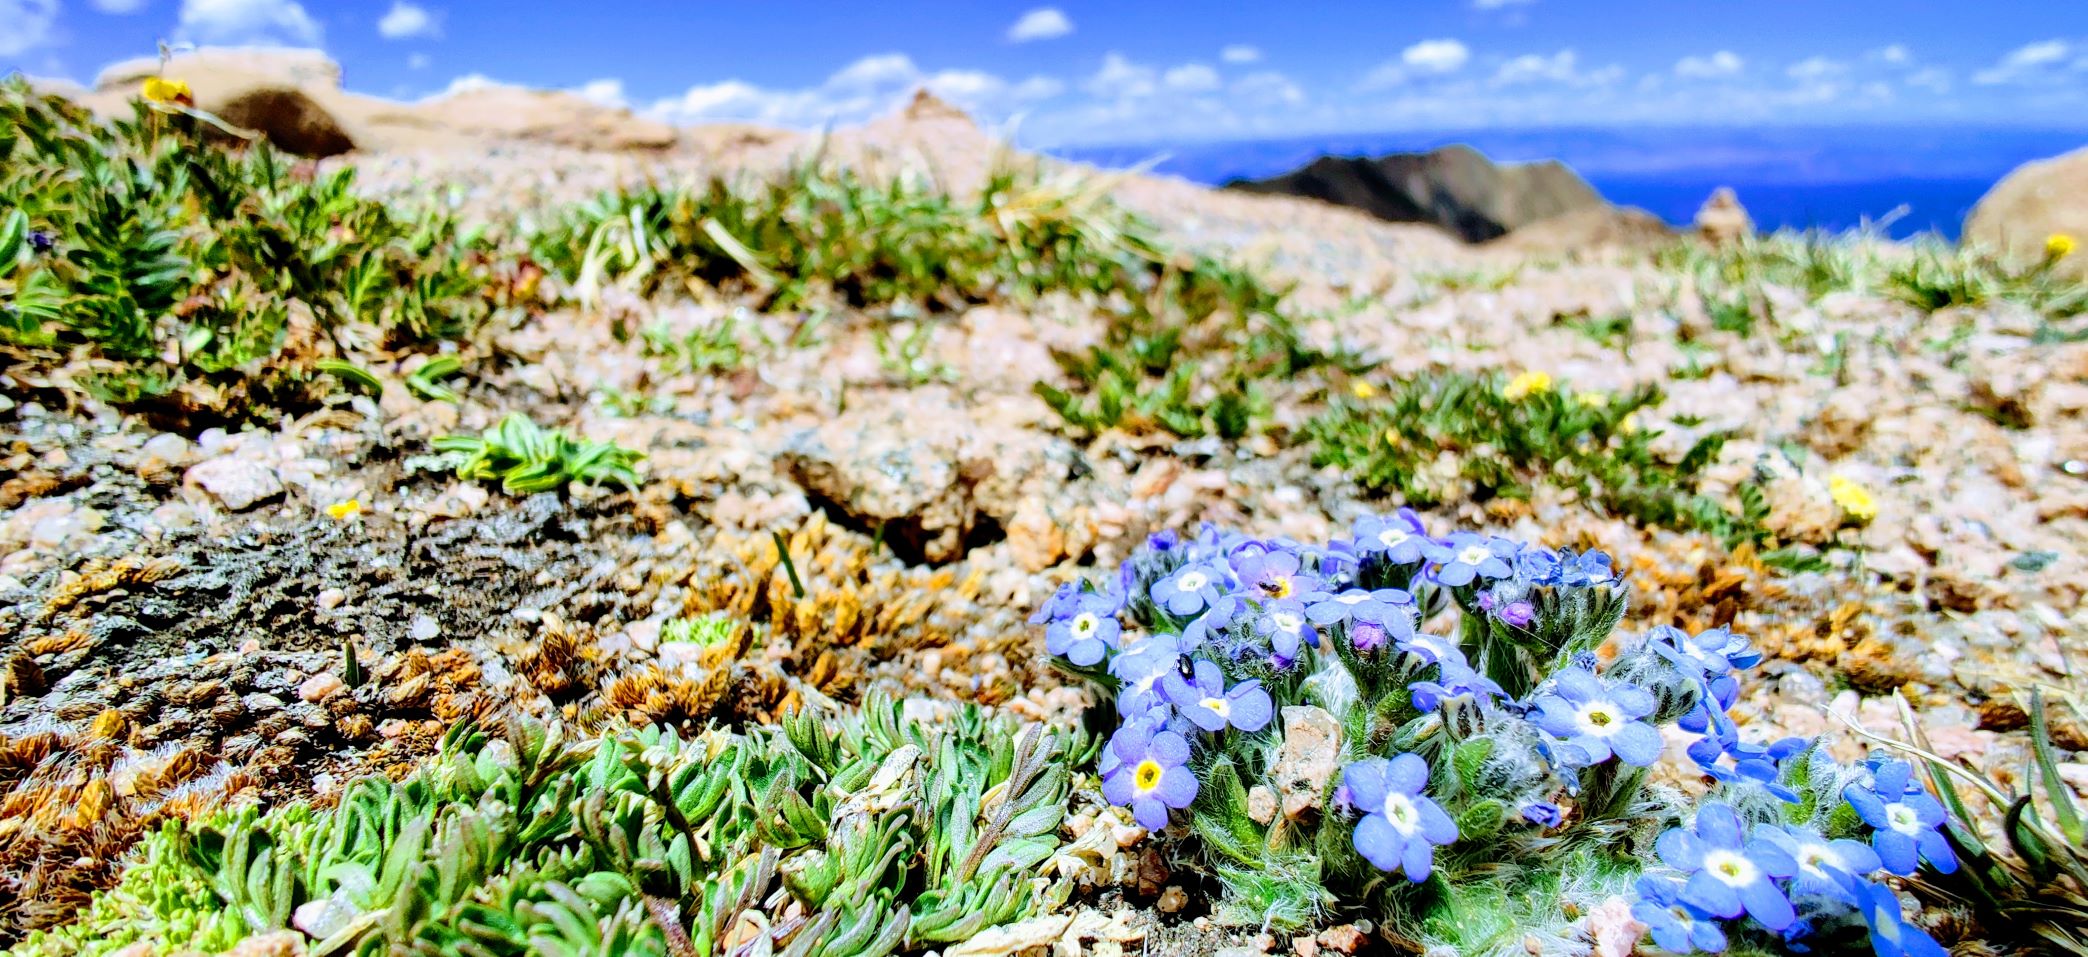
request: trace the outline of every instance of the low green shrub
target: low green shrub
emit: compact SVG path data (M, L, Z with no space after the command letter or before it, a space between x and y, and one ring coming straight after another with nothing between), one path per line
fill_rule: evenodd
M1636 426L1637 413L1658 405L1664 397L1658 387L1644 386L1625 393L1581 392L1554 386L1548 376L1531 372L1512 380L1500 375L1429 372L1393 382L1381 395L1373 386L1362 390L1368 397L1342 397L1304 426L1303 435L1312 445L1314 464L1337 466L1370 492L1393 496L1406 504L1425 508L1462 495L1481 501L1496 497L1527 498L1538 484L1561 489L1646 525L1707 532L1732 545L1767 543L1766 505L1758 488L1742 485L1732 507L1696 490L1704 469L1718 457L1726 436L1715 433L1700 438L1676 461L1654 452L1655 431Z
M493 312L504 287L491 282L491 248L483 236L438 213L406 215L356 194L350 168L321 174L259 142L234 150L206 141L195 115L137 104L133 118L101 123L75 104L34 93L19 79L0 83L0 342L13 357L50 365L84 357L95 370L82 379L91 391L118 402L160 399L193 382L199 391L241 389L285 399L311 378L313 363L354 343L399 350L467 335Z

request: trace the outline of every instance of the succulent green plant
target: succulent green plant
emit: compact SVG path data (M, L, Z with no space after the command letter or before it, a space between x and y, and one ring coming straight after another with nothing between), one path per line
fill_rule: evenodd
M497 740L468 722L450 731L436 756L403 782L373 776L353 783L333 807L240 808L190 826L169 825L76 923L30 937L16 953L29 957L106 954L125 943L163 933L162 946L223 948L249 935L293 925L316 938L314 954L711 955L733 934L765 937L764 953L871 957L956 940L1063 902L1064 891L1042 893L1041 863L1058 848L1057 829L1069 797L1069 755L1090 752L1084 737L964 709L937 725L908 720L896 702L874 698L853 714L799 712L782 731L634 729L591 740L572 740L560 726L513 721ZM780 919L781 893L801 903L810 917L795 923Z
M559 489L570 483L594 485L616 484L633 490L639 483L636 467L643 454L609 442L576 440L562 431L543 428L521 413L511 413L481 435L446 435L435 438L434 448L453 457L457 476L467 481L499 479L503 490L513 494L531 494Z

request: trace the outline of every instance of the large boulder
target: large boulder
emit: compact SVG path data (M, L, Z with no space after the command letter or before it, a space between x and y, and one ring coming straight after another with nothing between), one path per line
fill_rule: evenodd
M194 93L195 108L212 114L234 126L260 133L281 150L311 157L333 156L357 147L329 100L339 97L340 67L317 50L254 48L205 48L171 57L163 64L157 57L125 61L105 69L96 80L96 95L102 98L129 99L147 77L161 75L186 82Z
M1494 239L1523 226L1580 210L1607 206L1601 195L1569 168L1556 161L1497 165L1471 146L1453 145L1425 153L1399 153L1376 158L1323 157L1296 171L1269 179L1233 181L1226 188L1258 193L1302 196L1353 207L1387 221L1433 223L1472 243Z
M1694 224L1700 238L1715 246L1738 244L1753 235L1753 224L1751 218L1730 187L1720 186L1715 189L1697 211Z
M523 141L583 150L626 151L659 151L676 145L678 133L671 125L638 117L628 109L605 105L570 92L541 90L491 83L460 89L412 104L395 104L376 101L359 117L373 148L382 150L471 144L492 141Z
M2056 157L2027 163L2012 171L1979 200L1965 223L1962 241L2026 261L2040 259L2047 255L2047 244L2054 235L2072 237L2074 249L2059 265L2075 276L2088 277L2088 147Z
M1604 205L1576 210L1521 226L1504 236L1484 244L1485 248L1505 250L1541 257L1571 256L1601 250L1640 250L1656 248L1673 241L1676 233L1667 223L1647 211L1633 207L1613 207Z

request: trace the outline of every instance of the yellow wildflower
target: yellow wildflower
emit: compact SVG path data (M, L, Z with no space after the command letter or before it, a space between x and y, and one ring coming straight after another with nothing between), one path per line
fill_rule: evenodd
M1352 381L1350 389L1355 398L1365 400L1373 398L1377 395L1377 389L1366 381L1359 379Z
M1840 474L1834 474L1828 478L1828 489L1833 500L1848 518L1858 522L1869 522L1877 516L1877 506L1873 495L1866 487Z
M346 521L359 515L363 508L357 499L348 499L328 505L325 510L330 517L337 521Z
M1384 439L1387 446L1396 448L1403 445L1403 439L1395 428L1388 428L1384 434Z
M2078 247L2077 240L2071 235L2064 233L2055 233L2048 236L2045 242L2045 251L2048 258L2054 260L2061 259L2075 252Z
M1584 392L1575 394L1575 399L1581 406L1589 408L1601 408L1607 405L1607 396L1599 392Z
M1520 374L1510 381L1503 391L1504 397L1511 401L1518 401L1530 395L1547 392L1552 389L1553 379L1548 373L1535 371L1527 371Z
M194 101L191 88L183 80L154 76L144 80L141 87L141 94L144 99L151 103L187 106L192 106Z

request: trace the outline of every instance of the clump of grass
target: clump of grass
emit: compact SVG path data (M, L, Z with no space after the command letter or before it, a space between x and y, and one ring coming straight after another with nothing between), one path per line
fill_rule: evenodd
M1843 292L1885 296L1931 312L1950 307L2012 302L2028 308L2050 323L2088 312L2088 287L2055 270L2056 258L2018 264L1984 250L1920 239L1899 249L1866 232L1838 235L1810 231L1755 237L1717 247L1684 241L1655 252L1654 265L1690 277L1715 328L1745 336L1780 321L1766 291L1771 286L1795 291L1808 301Z
M1482 501L1496 497L1527 498L1538 484L1562 489L1647 525L1708 532L1731 544L1766 542L1766 506L1757 488L1742 486L1737 506L1730 508L1696 489L1706 467L1717 459L1726 437L1715 432L1700 439L1679 459L1670 461L1653 452L1657 432L1637 426L1638 413L1658 405L1664 395L1653 385L1622 393L1580 392L1552 385L1548 377L1529 373L1512 381L1501 375L1429 372L1395 382L1380 397L1339 399L1303 428L1316 466L1337 465L1368 490L1425 508L1461 495Z
M305 393L316 363L355 341L402 349L467 335L505 301L506 285L492 282L491 244L442 214L406 215L356 194L351 169L320 174L258 142L234 151L205 141L196 116L137 105L133 118L104 123L65 101L36 94L18 80L0 84L0 220L0 342L16 360L51 366L85 358L92 371L75 378L106 401L147 402L177 396L183 409L233 415Z
M219 951L243 939L296 924L317 938L314 953L602 954L681 955L717 953L751 933L779 953L868 957L943 945L1061 904L1064 894L1038 893L1041 866L1058 848L1057 830L1069 795L1070 759L1088 748L1083 737L966 710L935 726L905 720L894 702L874 701L846 714L800 713L781 731L643 729L576 741L557 725L511 724L499 744L467 721L450 731L436 757L401 782L375 776L353 783L332 808L296 804L263 813L249 807L166 828L148 842L116 887L97 896L74 924L29 938L15 953L32 957L103 956L142 939L162 948Z
M607 442L576 439L559 430L543 428L521 413L511 413L481 435L448 435L435 438L433 447L454 457L456 477L468 481L499 480L504 491L523 495L559 489L571 483L594 485L616 484L632 490L639 484L635 466L643 457L642 453Z
M744 366L749 357L744 341L743 323L737 315L728 315L713 323L687 330L679 329L662 319L640 331L645 356L664 360L669 371L676 374L709 374L732 371Z
M1006 295L1033 296L1054 291L1106 294L1137 286L1137 277L1157 272L1161 256L1140 227L1088 185L1004 169L993 172L976 200L962 200L911 176L876 182L852 171L805 162L781 178L750 184L714 179L699 188L653 184L609 194L571 210L534 238L537 255L567 278L584 301L614 282L648 294L693 283L754 294L772 312L832 302L918 314L952 309Z

